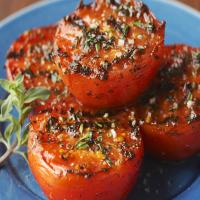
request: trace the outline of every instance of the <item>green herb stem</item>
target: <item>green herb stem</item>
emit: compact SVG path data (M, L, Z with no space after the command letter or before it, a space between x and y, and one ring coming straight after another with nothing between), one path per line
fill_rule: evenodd
M2 143L4 143L7 149L5 153L0 157L0 166L2 166L8 158L12 155L16 148L18 143L16 139L15 142L8 148L5 142L4 141L0 141Z
M0 158L0 165L3 165L8 158L13 154L18 154L22 156L26 161L26 152L21 151L21 147L27 145L29 128L28 130L28 124L25 124L25 122L32 110L32 103L36 100L41 100L43 101L48 99L50 95L50 91L44 88L40 87L32 88L26 91L23 83L24 77L21 75L19 75L12 81L0 79L0 85L8 94L7 98L3 100L0 100L0 123L8 122L6 127L4 133L0 133L0 143L4 144L6 148L5 152ZM15 109L18 113L17 117L15 118L12 113Z

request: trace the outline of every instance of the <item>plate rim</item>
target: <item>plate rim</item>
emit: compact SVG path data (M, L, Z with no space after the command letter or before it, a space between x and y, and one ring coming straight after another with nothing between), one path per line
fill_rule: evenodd
M12 14L1 20L0 21L0 29L7 25L9 23L27 13L37 9L38 8L45 7L46 5L56 3L64 0L40 0L42 1L31 4L30 5L23 8L17 11ZM177 0L152 0L156 2L161 2L165 4L168 4L172 6L177 7L182 10L200 19L200 11L197 10L188 5Z
M28 13L38 9L38 8L42 8L48 5L61 2L64 0L42 0L38 2L37 2L23 8L16 12L15 12L2 20L0 20L0 30L13 21L16 20L24 15L25 15ZM176 7L189 14L200 20L200 11L197 10L183 3L176 0L151 0L155 2L160 2L164 4L166 4L170 6ZM178 200L182 199L183 196L188 193L191 188L195 187L195 185L200 185L200 176L198 177L197 177L191 185L191 186L187 188L175 197L174 200L176 199ZM67 2L69 0L66 0L66 4Z

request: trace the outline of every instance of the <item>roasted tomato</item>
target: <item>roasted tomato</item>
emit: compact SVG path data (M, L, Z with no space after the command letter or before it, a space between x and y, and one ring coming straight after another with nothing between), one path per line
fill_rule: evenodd
M145 90L151 81L160 65L160 56L163 48L164 38L165 23L159 22L149 10L147 6L138 1L122 1L119 3L115 1L98 0L92 4L88 5L81 4L74 13L66 17L59 23L55 38L53 59L59 70L60 75L72 94L85 106L95 109L104 109L126 105L133 101L137 97Z
M28 156L30 168L39 184L49 199L57 200L61 200L65 199L70 200L120 200L125 199L128 193L132 188L136 180L142 159L143 155L143 145L139 134L139 130L135 120L134 113L128 110L124 112L116 114L106 113L102 113L97 116L92 116L88 113L80 112L76 103L71 102L64 110L59 112L49 111L42 112L37 115L32 116L29 136L28 149Z
M65 109L66 105L72 102L75 104L75 100L68 92L63 82L60 78L56 67L51 60L51 55L53 48L53 41L55 34L56 30L56 26L48 26L27 31L20 36L11 46L8 52L7 57L6 65L7 77L12 80L14 78L20 73L24 75L24 84L26 89L39 86L48 88L51 92L51 96L46 102L37 101L34 107L34 113L43 112L47 110L51 110L57 112ZM61 104L57 104L59 99L63 99ZM71 96L69 97L65 99L65 96Z
M6 65L7 75L8 79L12 79L20 73L24 75L24 84L27 89L38 86L43 86L48 88L51 90L52 96L56 96L58 94L62 93L65 87L62 81L59 77L56 66L51 62L50 56L52 52L53 46L53 39L55 35L56 30L56 26L50 26L48 27L34 29L27 31L23 34L13 43L8 52L7 57Z
M151 91L143 100L139 110L139 115L141 119L141 126L143 134L144 144L148 152L160 158L176 160L187 158L200 150L200 133L199 129L200 125L200 55L200 49L191 48L183 45L167 46L164 56L164 64L156 79L155 84Z

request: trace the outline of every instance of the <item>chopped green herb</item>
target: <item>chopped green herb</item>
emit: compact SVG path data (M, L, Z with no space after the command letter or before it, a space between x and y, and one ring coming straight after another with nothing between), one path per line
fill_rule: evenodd
M200 66L200 51L196 52L193 52L192 55L193 60L194 64L199 64Z
M145 26L143 25L145 24L140 21L135 21L134 20L133 25L136 26L140 28L144 28Z
M49 132L53 130L56 130L56 127L55 127L58 122L58 119L54 117L50 117L47 122L46 127L47 131Z
M111 159L108 157L106 157L105 162L109 165L107 166L112 167L113 163Z
M93 28L83 31L83 47L85 51L89 51L93 48L95 48L97 52L99 51L101 47L105 49L108 49L113 45L114 39L112 36L110 39L106 39L105 37L105 33L99 31L99 27L96 28Z
M84 135L84 136L80 138L76 144L76 148L79 149L86 149L90 147L88 146L92 143L92 139L93 135L91 131L89 131L89 132Z
M118 21L112 16L107 19L107 24L111 26L113 26L113 28L117 29L121 34L122 32L122 34L124 38L128 35L130 28L130 26L128 24Z
M101 143L103 140L103 138L101 134L100 136L98 136L96 140L98 140L96 141Z
M96 121L95 120L95 125L100 128L103 128L103 125L100 123Z
M96 51L99 52L99 51L101 47L99 43L96 43L95 46Z
M110 170L107 168L102 168L103 173L104 172L108 172Z
M132 7L130 3L125 3L127 4L120 4L120 5L117 10L122 16L132 17L133 13L134 13L134 9Z
M185 99L186 103L187 103L187 102L192 100L193 99L193 95L191 91L189 91L187 92L186 101Z
M79 128L80 133L83 133L84 128L84 124L82 123Z
M144 29L148 31L146 32L152 33L155 29L155 27L153 23L146 23L146 24L140 21L135 21L134 20L133 25L142 29Z
M129 59L134 60L135 56L139 49L140 52L139 48L131 47L133 48L128 49L128 51L124 53L120 56L113 59L112 64L115 64L119 62L124 59Z

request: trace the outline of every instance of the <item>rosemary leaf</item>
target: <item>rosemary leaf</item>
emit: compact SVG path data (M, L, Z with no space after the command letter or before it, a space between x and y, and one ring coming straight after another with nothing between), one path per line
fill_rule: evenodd
M37 99L47 100L50 94L49 90L48 90L45 88L39 87L35 87L37 88L32 88L28 90L25 96L25 102L23 103L30 103L36 100Z
M0 122L6 122L7 127L5 129L4 133L0 133L0 143L2 143L6 146L8 154L4 154L9 156L3 157L5 156L0 157L1 164L7 160L10 155L14 154L18 154L26 159L26 152L21 151L21 147L27 145L28 137L28 124L26 124L26 119L32 110L31 103L37 100L47 100L50 95L50 91L44 88L40 87L33 88L26 91L23 82L24 78L22 75L18 75L15 79L11 81L2 79L0 79L0 85L8 94L7 98L0 100ZM16 116L13 116L13 110L18 112ZM14 143L13 141L14 138Z

